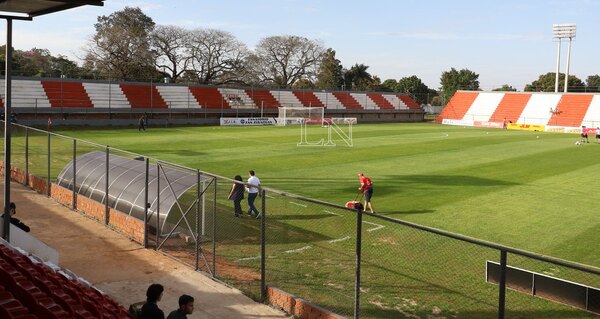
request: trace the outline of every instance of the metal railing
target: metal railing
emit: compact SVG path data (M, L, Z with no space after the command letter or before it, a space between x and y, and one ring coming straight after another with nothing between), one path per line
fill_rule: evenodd
M569 302L545 296L537 297L510 286L507 267L518 267L583 285L592 292L600 286L600 269L464 236L384 216L357 211L341 206L261 186L257 206L261 213L258 219L244 211L243 217L236 217L233 201L228 198L235 180L111 147L24 126L12 124L12 165L43 179L50 185L63 167L81 155L96 150L131 158L143 157L146 161L146 186L149 170L160 170L163 165L198 175L198 184L178 199L178 209L173 208L166 218L170 226L169 231L163 231L146 219L143 244L161 251L218 280L240 289L255 300L268 302L267 287L275 287L343 316L356 318L443 317L476 318L584 318L598 312L600 301L595 298L586 306L589 312L562 304ZM488 262L499 263L501 271L497 285L486 280ZM160 199L161 194L151 189L146 191L146 203ZM77 192L73 189L74 207ZM99 221L106 224L108 217ZM241 202L245 207L247 198Z

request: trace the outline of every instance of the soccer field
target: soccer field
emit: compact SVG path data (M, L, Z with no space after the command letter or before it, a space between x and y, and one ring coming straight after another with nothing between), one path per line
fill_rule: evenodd
M336 147L299 147L300 127L192 127L152 128L145 132L123 128L74 130L64 129L55 132L130 151L229 177L239 174L246 178L248 169L255 170L264 186L343 205L354 198L359 183L356 174L361 171L373 179L375 192L373 202L376 213L514 247L600 267L600 255L595 244L600 228L595 188L600 171L600 146L592 143L580 146L573 145L578 137L573 135L449 126L433 124L361 124L354 126L354 147L349 147L339 140ZM313 142L325 136L324 129L311 126L309 133Z
M357 172L363 172L373 179L375 191L373 205L378 214L429 226L538 253L596 266L600 265L597 243L600 220L595 211L594 187L600 168L597 159L600 146L593 143L575 146L576 135L483 129L424 124L361 124L354 127L354 147L349 147L339 140L336 147L299 147L300 127L189 127L153 128L143 133L131 128L111 128L61 129L58 133L133 152L228 177L239 174L246 178L248 169L256 170L263 186L342 205L355 197L358 185ZM390 318L418 316L427 317L435 307L441 316L472 318L495 318L498 287L485 282L486 260L498 261L498 251L428 233L364 215L362 254L361 314L365 318ZM300 201L267 192L266 283L344 315L353 314L355 227L355 213ZM260 223L256 220L233 218L231 203L226 198L230 185L221 181L217 193L217 228L213 234L210 218L205 226L216 239L217 273L220 279L231 283L256 299L260 298ZM507 309L511 318L587 318L588 314L554 303L508 290ZM598 278L561 267L512 255L510 265L598 287L600 283ZM47 137L39 133L29 133L30 170L39 177L47 174L46 158ZM55 176L72 159L72 141L52 137L51 176ZM24 147L23 131L16 131L13 152L14 164L23 167ZM325 130L317 126L309 128L311 142L325 136ZM97 149L78 143L78 155ZM207 254L214 250L205 246Z

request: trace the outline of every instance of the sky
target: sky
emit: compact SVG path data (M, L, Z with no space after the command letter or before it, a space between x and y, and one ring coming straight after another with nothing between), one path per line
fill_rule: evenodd
M187 29L210 28L228 31L252 49L262 38L275 35L295 35L321 41L326 48L334 48L337 57L346 69L358 63L369 66L368 71L382 80L400 78L415 75L431 88L439 89L441 73L453 67L459 70L466 68L478 73L481 89L490 90L508 84L520 90L543 74L556 71L557 43L551 36L552 25L559 23L577 23L577 34L572 44L570 72L584 81L590 75L600 74L600 0L529 0L479 1L457 0L453 1L383 0L360 1L352 0L225 0L215 1L193 0L106 0L104 7L88 6L36 18L32 21L13 21L13 45L16 49L25 50L35 47L49 49L52 55L62 54L79 62L89 38L94 32L94 25L98 16L110 14L127 6L140 8L159 25L176 25ZM562 41L561 72L565 72L568 41ZM5 22L0 22L0 43L6 43Z

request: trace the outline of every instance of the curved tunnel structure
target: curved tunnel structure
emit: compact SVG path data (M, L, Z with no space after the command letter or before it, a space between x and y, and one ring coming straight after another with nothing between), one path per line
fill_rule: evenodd
M108 204L111 208L138 219L144 220L145 178L146 171L145 166L145 158L134 159L108 154L109 180ZM169 213L179 197L202 181L202 175L200 181L197 175L190 172L185 172L161 165L160 175L155 165L150 167L148 179L148 201L149 205L148 216L150 225L156 225L156 212L160 211L160 232L169 231L165 226ZM57 179L57 184L71 190L75 189L77 193L104 204L106 194L105 189L107 154L101 151L93 151L76 157L76 177L74 180L73 160L63 168Z

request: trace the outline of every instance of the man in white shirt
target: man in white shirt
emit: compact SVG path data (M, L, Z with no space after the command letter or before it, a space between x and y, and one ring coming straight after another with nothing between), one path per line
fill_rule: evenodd
M247 181L248 186L246 188L248 192L248 203L249 207L248 212L250 218L253 211L255 214L255 218L259 218L261 214L255 206L254 203L259 191L260 181L253 170L249 170L249 177Z

